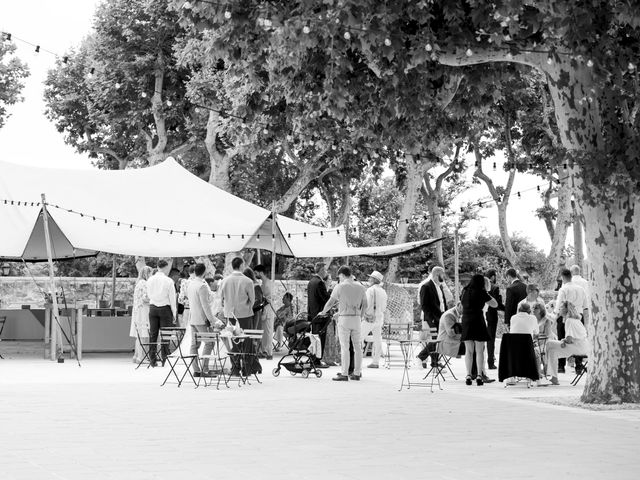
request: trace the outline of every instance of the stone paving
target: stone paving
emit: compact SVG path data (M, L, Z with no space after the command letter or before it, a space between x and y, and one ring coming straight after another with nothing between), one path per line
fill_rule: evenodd
M331 382L335 369L325 370L323 379L292 377L284 370L277 379L269 373L276 360L264 363L263 383L227 389L159 386L167 369L135 370L128 355L87 355L81 367L68 359L61 365L32 355L14 353L0 360L0 480L44 479L180 479L184 478L327 479L453 479L572 478L638 479L640 463L640 410L596 412L532 401L540 397L577 397L582 389L569 386L569 374L561 376L562 386L528 389L523 385L506 388L498 382L480 387L449 379L441 391L418 388L398 392L402 368L367 370L362 382ZM454 359L454 370L462 379L463 361ZM6 353L8 341L3 343L1 352ZM415 365L411 372L417 375L420 369Z

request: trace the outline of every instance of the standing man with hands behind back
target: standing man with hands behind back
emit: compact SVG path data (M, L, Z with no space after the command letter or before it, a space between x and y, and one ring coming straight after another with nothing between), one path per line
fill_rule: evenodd
M341 266L338 271L339 283L334 289L321 314L326 314L334 304L338 303L338 334L341 351L341 373L332 379L336 381L361 380L362 353L361 342L361 321L367 308L366 290L364 286L354 280L351 273L351 269L347 266ZM348 375L349 365L349 343L350 339L354 346L354 367L353 374Z
M150 333L149 338L151 345L149 348L150 366L155 367L157 362L157 340L160 329L175 324L177 313L177 301L174 281L168 276L171 267L166 260L160 259L157 265L157 271L147 282L147 291L150 302L149 317ZM167 345L162 345L161 350L161 357L163 366L169 353Z

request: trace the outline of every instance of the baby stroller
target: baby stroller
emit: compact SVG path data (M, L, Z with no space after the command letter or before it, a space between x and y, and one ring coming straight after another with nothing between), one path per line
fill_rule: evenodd
M311 323L303 318L298 318L287 322L284 329L288 338L289 351L282 357L272 372L275 377L279 376L282 366L286 369L294 376L300 373L303 378L308 378L310 374L314 374L319 379L322 375L322 371L316 367L318 360L316 356L310 351L312 340L310 336Z

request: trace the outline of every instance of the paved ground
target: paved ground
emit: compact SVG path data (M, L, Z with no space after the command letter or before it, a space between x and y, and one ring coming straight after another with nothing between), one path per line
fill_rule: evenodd
M135 371L129 357L122 355L88 355L80 368L70 360L58 365L32 355L16 354L0 362L0 479L180 479L184 478L325 479L414 479L576 478L637 479L640 462L640 410L600 412L557 406L530 400L535 397L576 397L581 390L568 386L569 377L561 378L565 386L531 389L521 386L505 388L500 384L466 387L462 381L447 381L443 390L430 393L428 389L398 390L402 369L366 370L363 382L334 383L329 379L336 369L327 370L322 379L263 375L263 384L225 389L160 386L165 369ZM454 371L462 374L462 360L455 360ZM265 371L269 373L273 362L265 362Z

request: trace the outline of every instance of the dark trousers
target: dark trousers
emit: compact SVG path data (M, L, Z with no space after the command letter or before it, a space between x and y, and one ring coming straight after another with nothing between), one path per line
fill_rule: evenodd
M491 366L495 366L495 341L496 337L498 320L496 319L488 319L487 321L488 331L490 339L487 343L488 365ZM475 362L475 356L474 359Z
M563 317L558 316L556 320L557 324L557 332L558 340L564 339L566 335L565 329L565 325ZM566 358L559 358L558 361L558 368L564 370L566 366ZM578 370L582 368L582 358L575 358L575 368ZM584 319L582 314L581 317L581 321L584 325Z
M354 371L354 347L352 342L350 338L349 344L350 342L349 349L349 360L350 362L348 370L348 374L351 375Z
M329 323L332 320L330 316L325 317L327 318L318 318L318 320L312 322L312 333L318 335L321 343L322 355L324 355L326 340L326 330ZM353 356L350 357L353 358Z
M231 366L232 374L238 374L240 370L246 375L250 375L256 373L261 373L261 366L257 358L253 355L250 355L239 361L236 356L231 356ZM245 339L237 343L233 342L232 351L235 352L248 353L255 354L257 351L257 347L252 339ZM243 330L250 329L254 329L254 316L239 318L237 320L240 326ZM235 318L227 318L228 321L235 325Z
M437 344L428 344L417 356L421 361L425 361L428 356L432 357L431 358L431 366L437 364L438 360L438 354L436 351ZM426 322L430 328L434 328L439 332L439 318L435 318L430 315L425 315L424 318Z
M163 306L161 307L150 305L149 314L149 323L150 327L149 334L149 340L151 344L149 350L149 356L152 364L156 362L157 342L159 331L162 328L169 327L173 325L174 320L173 313L170 306ZM169 345L161 345L161 358L163 363L169 353Z

